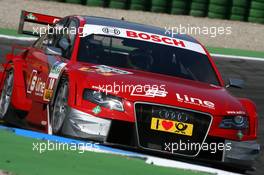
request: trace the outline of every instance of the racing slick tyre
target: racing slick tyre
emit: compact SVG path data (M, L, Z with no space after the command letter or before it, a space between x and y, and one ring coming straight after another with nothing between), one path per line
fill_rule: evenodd
M209 0L209 3L212 4L224 6L230 3L230 0Z
M170 13L172 14L187 15L189 12L190 6L190 2L185 0L173 0L171 3Z
M259 23L264 24L264 18L248 17L248 21L254 23Z
M184 0L173 0L171 6L173 8L177 8L186 9L188 5L188 2Z
M184 9L176 8L172 8L171 10L171 14L182 15L184 15L188 13L188 11Z
M152 5L155 6L159 6L166 7L167 5L167 1L161 0L152 0Z
M146 8L142 5L138 4L131 4L130 7L131 10L143 10Z
M260 18L264 18L264 11L262 10L260 10L250 9L249 16L251 17Z
M152 6L151 9L152 12L163 13L167 12L166 11L166 8L164 7L156 6Z
M222 14L226 14L228 12L228 8L224 6L211 4L209 6L209 12L217 13Z
M192 0L192 2L203 3L208 3L209 0Z
M240 21L244 21L245 20L245 16L241 15L238 15L232 14L230 17L231 20Z
M152 12L165 13L168 11L168 2L163 0L152 0L151 3L151 10Z
M66 3L71 3L78 4L82 4L82 0L65 0Z
M86 0L86 5L89 6L93 6L104 7L105 3L104 0Z
M50 113L51 115L50 119L51 123L52 133L56 135L60 134L64 121L68 113L68 99L69 85L68 80L64 79L62 79L60 84L58 88L58 90L56 94L55 101L52 108Z
M191 10L190 13L191 16L199 17L203 17L207 15L206 14L205 11L197 10Z
M251 9L253 9L264 10L264 2L252 1L251 2Z
M221 14L209 12L208 15L209 18L224 19L226 19L226 15L225 14Z
M127 7L127 1L125 0L111 0L109 6L109 8L122 9L126 9Z
M248 4L249 6L248 0L233 0L232 3L233 3L233 7L248 7Z
M9 112L9 111L13 110L11 108L11 101L13 89L14 83L14 70L12 69L8 71L7 70L6 76L4 82L3 88L0 97L0 119L5 120Z
M235 7L233 6L231 10L231 14L234 15L239 15L243 16L246 15L247 11L247 9L245 8L239 7Z
M229 16L230 10L230 2L232 1L226 0L210 0L209 2L208 13L208 17L211 18L225 19Z
M191 10L208 11L207 10L208 6L209 5L200 3L192 2L191 6Z
M230 17L231 20L241 21L245 21L248 15L249 7L249 1L247 0L233 0L232 3L232 5Z
M129 9L134 10L146 10L147 2L146 0L131 0L130 7Z

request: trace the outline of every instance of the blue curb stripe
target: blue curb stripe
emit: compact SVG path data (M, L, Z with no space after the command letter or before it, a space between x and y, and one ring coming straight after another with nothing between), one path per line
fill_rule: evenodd
M66 138L58 136L45 134L46 133L41 133L33 131L29 131L27 130L9 127L3 126L0 125L0 131L6 131L15 133L16 135L25 137L37 139L45 141L47 140L55 142L72 144L72 143L76 144L80 144L84 145L88 143L94 148L96 148L102 151L106 151L111 153L120 155L132 157L144 158L147 157L142 154L136 153L130 151L126 151L101 145L102 144L96 144L96 147L95 145L92 141L86 140L88 141L82 141L74 139Z

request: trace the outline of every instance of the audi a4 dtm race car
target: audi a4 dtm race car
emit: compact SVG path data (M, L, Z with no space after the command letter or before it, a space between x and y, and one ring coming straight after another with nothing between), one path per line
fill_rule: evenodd
M181 34L173 35L161 28L114 19L86 16L69 16L62 18L24 11L21 13L20 32L28 34L31 32L24 30L24 23L28 22L53 25L48 31L36 40L32 46L24 48L14 46L12 52L6 55L6 62L0 65L0 117L5 121L23 127L48 133L98 141L106 144L121 145L142 150L161 153L165 155L195 159L206 159L226 164L238 165L243 169L250 168L259 150L259 146L256 141L257 131L257 116L255 104L248 99L234 97L227 91L223 80L215 64L206 49L196 40L189 36ZM229 86L239 85L234 81L230 81Z

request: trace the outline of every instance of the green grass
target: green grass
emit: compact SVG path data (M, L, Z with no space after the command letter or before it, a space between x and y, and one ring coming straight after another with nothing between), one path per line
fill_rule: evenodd
M19 34L18 34L17 30L11 29L0 28L0 34L3 35L17 36L22 37L28 36L29 35Z
M210 53L222 54L227 55L233 55L240 56L253 57L264 58L264 52L258 51L254 51L238 49L225 48L221 48L211 47L208 46L207 48Z
M0 169L5 170L18 175L34 175L61 174L65 175L80 174L103 175L149 175L147 174L156 175L201 175L206 173L190 171L181 169L160 167L148 164L146 164L143 160L139 159L107 154L103 153L86 152L82 154L77 151L48 151L41 154L37 151L33 151L33 142L40 142L42 141L29 138L18 136L8 131L0 130Z

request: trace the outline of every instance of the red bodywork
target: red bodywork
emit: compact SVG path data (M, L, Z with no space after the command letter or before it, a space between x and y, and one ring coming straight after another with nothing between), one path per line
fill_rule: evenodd
M209 136L218 137L231 140L240 140L237 135L238 130L234 129L221 129L219 126L224 116L233 116L232 112L239 112L248 117L249 121L249 128L243 131L244 136L241 140L256 140L257 122L257 116L255 104L251 101L247 99L236 98L229 94L225 87L221 76L208 52L204 49L219 80L221 86L215 86L208 84L184 79L146 72L127 69L121 69L134 73L130 75L121 75L107 76L93 72L82 71L81 68L94 66L92 64L77 62L77 56L80 39L80 35L78 34L75 41L71 58L69 61L59 56L55 56L56 61L63 61L67 64L62 73L67 76L69 80L70 89L68 101L70 107L71 107L90 114L97 105L83 99L83 90L86 88L93 89L93 87L102 84L112 84L112 82L127 84L131 84L144 85L144 84L153 85L165 84L168 94L166 98L162 97L157 97L153 98L145 97L131 96L130 93L120 93L117 95L123 99L124 108L124 112L116 111L103 107L101 113L92 115L102 118L108 118L114 120L120 120L135 123L134 103L140 101L180 107L211 114L214 117L208 134ZM51 67L48 61L48 57L43 50L32 47L22 49L24 50L18 55L11 53L7 55L7 63L0 66L5 67L0 70L1 88L3 85L3 80L5 76L5 71L13 67L15 71L14 89L12 99L12 104L14 108L28 112L26 120L32 128L46 132L48 127L47 110L47 105L53 102L44 100L43 94L36 95L27 91L30 86L33 70L37 70L37 75L39 82L37 85L41 91L44 82L44 90L48 88L48 77ZM200 105L182 102L177 101L177 97L180 99L186 99L194 98L199 99L197 103L208 101L214 103L214 109L208 108ZM84 26L85 20L80 16L73 16L69 18L75 18L79 20L80 27ZM49 18L48 21L55 20ZM57 83L60 80L56 79Z

